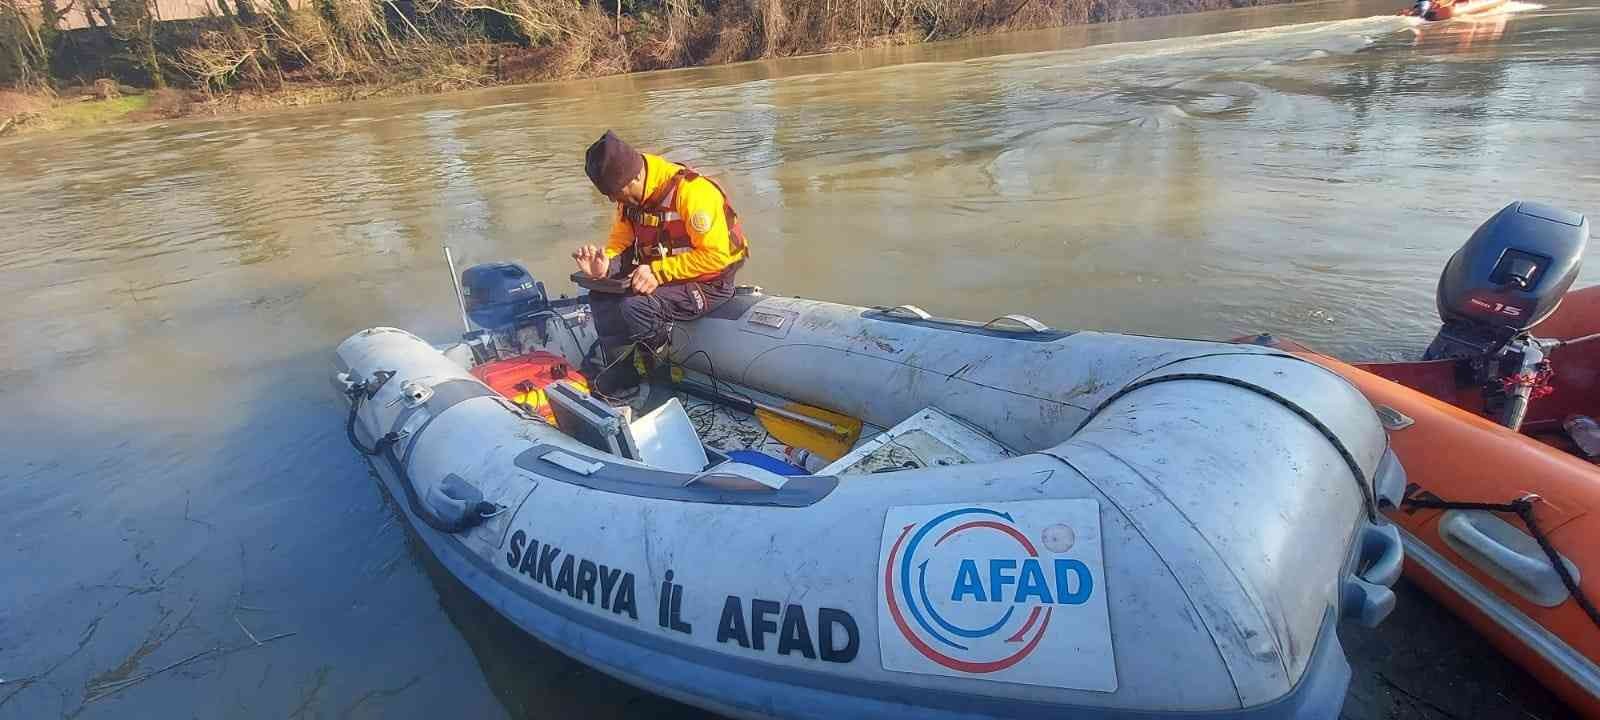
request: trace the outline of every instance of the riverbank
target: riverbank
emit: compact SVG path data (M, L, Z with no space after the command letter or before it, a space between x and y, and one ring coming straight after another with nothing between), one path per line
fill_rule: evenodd
M0 90L0 138L12 134L80 129L120 122L141 121L180 117L192 114L192 103L185 91L167 90L102 96L87 92L76 91L65 93L24 93Z
M441 85L436 81L418 80L380 85L350 84L345 85L297 84L265 91L239 90L211 93L187 88L152 90L134 89L136 93L104 98L77 88L61 93L52 92L0 90L0 138L15 135L85 129L104 125L197 117L219 117L284 108L312 106L377 98L425 95L497 84L491 83L458 86Z
M542 6L540 0L511 0L469 5L437 4L425 12L410 4L382 3L377 10L359 0L322 0L306 8L257 12L248 0L234 0L237 12L226 16L155 22L142 38L104 27L42 33L31 75L25 54L0 65L0 82L9 75L16 89L0 92L0 136L136 121L239 114L271 109L688 67L720 65L757 59L844 52L1033 29L1078 25L1289 2L1296 0L901 0L764 0L736 6L715 0L616 3L614 14L598 5ZM107 85L125 92L103 93Z

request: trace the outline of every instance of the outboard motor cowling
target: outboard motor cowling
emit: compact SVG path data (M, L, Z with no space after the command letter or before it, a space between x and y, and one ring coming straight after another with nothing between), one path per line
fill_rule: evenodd
M1520 201L1512 203L1482 224L1446 264L1438 285L1437 304L1443 325L1424 358L1481 357L1494 354L1520 333L1526 332L1553 313L1577 278L1591 230L1584 215L1537 203Z
M550 310L551 306L543 284L534 279L522 265L506 262L478 264L462 271L460 281L464 307L468 318L476 328L462 337L472 350L475 362L482 363L499 358L504 353L519 354L525 344L521 336L525 329L543 334L544 324L534 320L540 312Z
M480 328L488 330L498 330L512 325L520 315L541 308L546 302L544 287L530 275L526 269L514 263L498 262L472 266L462 271L461 282L464 303L470 320Z

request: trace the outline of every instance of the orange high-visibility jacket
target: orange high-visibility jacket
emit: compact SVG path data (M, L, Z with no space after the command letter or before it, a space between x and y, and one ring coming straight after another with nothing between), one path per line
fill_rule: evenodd
M666 283L690 280L704 281L716 278L747 256L747 245L735 211L718 185L686 167L649 154L644 154L646 166L644 195L646 199L641 207L630 208L620 204L604 252L609 259L632 247L640 264L647 261L659 282Z

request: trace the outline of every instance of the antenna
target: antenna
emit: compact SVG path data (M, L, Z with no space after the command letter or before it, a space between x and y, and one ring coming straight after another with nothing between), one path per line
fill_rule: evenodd
M450 246L444 245L443 250L449 269L454 290L465 332L470 333L472 329L466 310L459 278L454 263Z

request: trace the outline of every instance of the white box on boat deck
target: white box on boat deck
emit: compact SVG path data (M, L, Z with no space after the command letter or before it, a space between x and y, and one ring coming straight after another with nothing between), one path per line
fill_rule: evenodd
M864 474L906 467L929 467L992 462L1011 456L1011 452L988 435L960 420L929 406L891 428L861 443L850 452L817 471L817 475Z
M1091 499L1052 500L889 507L883 528L879 570L884 591L879 594L878 625L883 668L893 671L1106 692L1117 690L1117 675L1109 620L1098 501Z
M655 467L682 473L697 473L705 469L708 460L699 436L679 399L675 397L656 409L630 422L629 427L639 451L639 460Z

